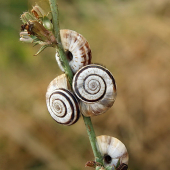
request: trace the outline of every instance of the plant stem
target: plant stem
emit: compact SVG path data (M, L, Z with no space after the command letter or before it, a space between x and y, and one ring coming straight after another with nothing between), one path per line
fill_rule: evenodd
M72 85L72 82L73 74L68 62L66 55L62 46L60 35L59 18L58 11L57 0L49 0L51 10L52 14L52 17L54 29L54 34L56 38L58 44L57 47L57 51L58 53L64 68L66 74L71 85ZM100 153L97 149L96 142L96 137L92 123L90 117L87 117L83 116L84 122L86 126L86 128L89 138L92 148L95 157L95 161L100 163L103 164L102 159L102 157Z
M57 1L55 0L49 0L49 2L52 14L53 27L55 27L53 29L55 37L57 41L57 42L61 42L60 35L59 19L58 8Z
M60 33L59 18L58 9L57 1L55 0L49 0L51 10L52 14L53 27L54 27L53 29L55 37L57 42L57 46L56 51L59 55L60 59L61 62L66 74L68 78L69 83L72 84L73 74L68 62L66 54L64 51L63 47L62 46L61 40Z
M95 161L100 163L103 164L102 157L98 150L97 151L96 142L96 137L92 122L91 123L91 118L89 117L85 117L83 114L83 117L86 128L89 138L93 152L95 159Z

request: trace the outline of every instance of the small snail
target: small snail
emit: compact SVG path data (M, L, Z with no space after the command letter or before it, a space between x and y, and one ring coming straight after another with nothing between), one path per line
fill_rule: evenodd
M79 119L80 115L79 107L78 102L76 98L72 92L70 91L70 87L65 74L62 74L54 79L49 85L47 89L46 98L46 100L47 108L51 116L59 123L65 125L71 125L73 124Z
M127 170L128 168L128 159L129 159L126 147L125 146L121 141L116 138L104 135L100 136L99 136L95 139L97 139L97 146L99 151L103 157L104 162L105 166L111 166L113 167L112 170L116 169L118 170ZM119 164L121 164L116 168L115 167Z
M69 62L69 64L73 72L73 73L77 72L80 68L86 65L91 63L91 58L92 58L91 54L91 50L88 43L84 37L76 32L71 30L65 29L61 29L63 30L60 30L61 41L64 49L66 53L67 58ZM64 72L63 66L62 65L60 61L58 53L57 52L55 56L61 70Z
M73 80L72 87L75 94L80 100L80 109L83 115L86 116L94 116L99 115L107 111L113 104L115 100L116 96L116 86L115 81L111 73L107 69L102 66L94 64L90 64L81 68L81 69L77 71L73 78Z

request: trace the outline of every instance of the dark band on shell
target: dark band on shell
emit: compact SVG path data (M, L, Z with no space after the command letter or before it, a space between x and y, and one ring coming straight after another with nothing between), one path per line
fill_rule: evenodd
M79 119L80 115L79 107L78 102L74 95L68 90L60 88L60 89L55 90L50 96L47 101L47 107L50 114L54 119L56 121L61 124L66 125L71 125L75 123Z
M114 77L112 75L109 70L108 70L104 67L100 65L92 64L83 67L79 70L77 72L74 76L72 86L73 90L76 95L80 100L80 105L82 113L86 116L97 115L104 113L109 108L112 106L115 100L116 96L116 85Z
M59 123L65 125L70 125L74 124L78 120L80 116L80 112L79 105L78 101L75 95L71 92L71 88L68 82L67 77L65 74L61 74L63 75L58 76L50 82L50 83L47 89L46 96L46 100L47 108L51 116Z

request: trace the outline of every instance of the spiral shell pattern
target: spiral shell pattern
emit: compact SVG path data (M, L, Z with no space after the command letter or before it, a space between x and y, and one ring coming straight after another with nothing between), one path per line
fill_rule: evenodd
M120 161L120 165L123 164L121 165L125 164L128 165L128 162L129 158L127 150L125 146L121 141L114 137L103 135L101 136L99 136L95 139L97 139L97 146L99 151L103 157L105 166L113 166L113 169L115 169L115 168ZM126 167L124 166L126 169L127 167L126 165Z
M89 116L98 115L103 113L109 109L113 104L115 100L116 96L116 86L115 81L111 73L107 69L102 66L94 64L93 64L82 67L75 75L74 75L72 87L74 92L79 99L80 99L80 103L81 111L85 116Z
M68 85L67 79L65 75L61 75L53 80L47 88L46 99L47 108L49 112L53 119L57 121L59 123L65 125L70 125L74 124L78 120L80 116L80 112L78 102L76 98L72 92L69 89L67 85ZM61 88L62 86L66 88Z
M66 53L67 58L69 62L69 64L73 72L74 73L75 73L82 67L86 65L91 63L91 58L92 58L91 54L91 50L88 43L84 37L80 34L74 31L66 29L62 29L61 31L60 29L61 40L63 47ZM57 52L55 56L61 70L64 72L64 70L60 60L59 55Z

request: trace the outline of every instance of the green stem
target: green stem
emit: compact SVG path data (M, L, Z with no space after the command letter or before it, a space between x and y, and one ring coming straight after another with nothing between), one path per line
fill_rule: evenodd
M67 76L70 84L72 84L73 74L68 62L66 54L64 51L61 41L60 32L59 19L58 8L57 1L55 0L49 0L51 10L52 14L53 27L55 37L57 42L57 46L56 50L60 57L60 60Z
M50 5L53 19L54 33L55 36L58 44L57 47L57 51L60 57L61 62L64 68L65 72L68 77L70 83L72 86L72 82L73 74L68 62L67 58L61 43L60 32L59 21L58 8L57 4L57 0L49 0ZM84 122L86 126L87 131L92 148L95 157L95 161L100 163L103 164L102 159L102 157L100 153L97 149L96 142L96 137L92 123L90 117L87 117L83 116Z
M93 152L93 153L95 157L95 161L100 163L103 164L102 157L96 146L96 137L94 129L92 124L91 119L90 117L85 117L83 114L83 117L86 128L89 138Z
M71 86L72 86L73 73L70 67L65 53L63 49L62 45L58 45L58 48L56 49L60 57L60 60L65 71L66 76L67 74L68 80Z
M54 29L54 34L56 38L57 42L61 42L60 36L60 32L59 21L58 8L57 1L55 0L49 0L49 2L52 14L53 28L54 26L53 31Z

